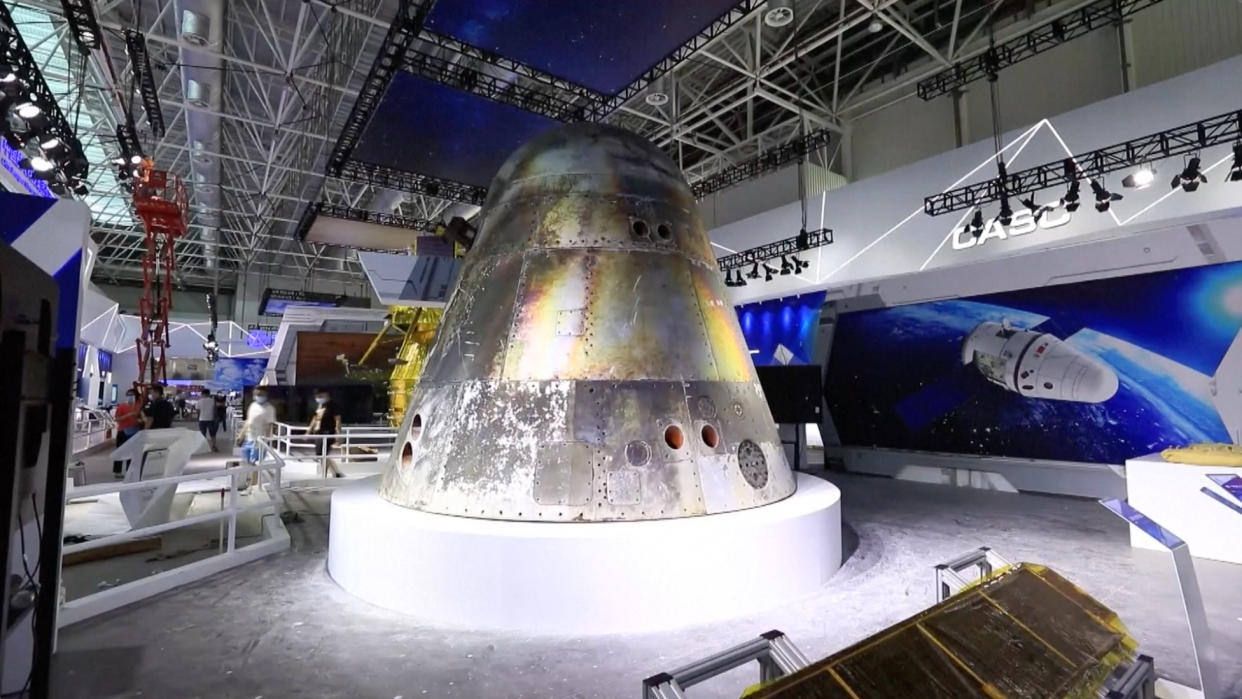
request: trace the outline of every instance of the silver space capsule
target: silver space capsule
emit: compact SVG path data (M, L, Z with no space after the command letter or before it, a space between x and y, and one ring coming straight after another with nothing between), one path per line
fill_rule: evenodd
M984 322L973 329L962 343L962 364L973 364L985 378L1004 389L1027 397L1090 403L1101 403L1113 397L1119 388L1118 377L1112 369L1049 333L1015 328L1008 323Z
M602 125L575 124L544 133L517 150L501 168L491 186L477 234L414 393L380 491L392 503L428 512L493 519L540 521L650 520L719 513L764 505L792 495L796 486L692 195L678 168L652 144L627 131Z

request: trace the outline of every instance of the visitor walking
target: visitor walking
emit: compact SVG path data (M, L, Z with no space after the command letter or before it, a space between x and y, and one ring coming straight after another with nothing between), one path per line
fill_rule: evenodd
M207 439L213 452L218 452L216 441L218 430L218 423L215 412L217 408L216 402L209 389L204 389L197 401L198 421L199 432Z
M143 428L148 429L164 429L172 427L174 416L174 406L165 398L163 385L153 384L147 388L147 401L142 410Z
M323 389L317 389L314 397L317 407L307 431L312 435L332 435L339 434L341 430L341 416L332 402L329 393ZM325 477L330 471L337 479L344 475L331 460L327 457L328 451L334 442L333 438L320 438L315 440L316 454L323 460Z

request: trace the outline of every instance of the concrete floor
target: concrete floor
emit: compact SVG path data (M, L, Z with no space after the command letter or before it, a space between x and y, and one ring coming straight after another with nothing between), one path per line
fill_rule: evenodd
M1048 564L1117 611L1165 677L1190 685L1197 681L1178 593L1167 555L1129 548L1126 526L1093 501L978 491L830 473L842 490L850 558L830 584L816 596L769 612L672 633L620 637L536 637L431 627L371 606L341 591L325 573L328 491L312 486L290 493L304 520L289 526L294 549L154 600L66 629L61 633L53 697L351 697L384 699L427 697L576 699L640 697L641 679L776 628L786 632L811 658L822 657L921 610L934 602L932 565L986 544L1008 558ZM1242 568L1203 560L1197 567L1230 697L1242 693ZM746 668L690 690L689 697L735 697L754 680L754 669Z

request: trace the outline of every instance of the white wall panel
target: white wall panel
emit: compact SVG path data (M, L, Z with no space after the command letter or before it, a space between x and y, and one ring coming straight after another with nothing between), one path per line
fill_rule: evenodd
M1131 62L1134 68L1136 86L1145 86L1242 53L1242 3L1235 0L1167 0L1135 15L1130 26L1132 41ZM1242 83L1242 75L1237 75L1234 80Z

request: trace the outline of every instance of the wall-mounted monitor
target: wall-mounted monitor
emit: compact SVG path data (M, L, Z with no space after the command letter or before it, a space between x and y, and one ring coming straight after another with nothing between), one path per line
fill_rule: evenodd
M264 290L261 297L259 311L260 315L277 316L282 316L287 308L293 306L334 307L347 307L366 308L370 305L369 300L341 295L325 294L293 289L283 289L269 288Z

